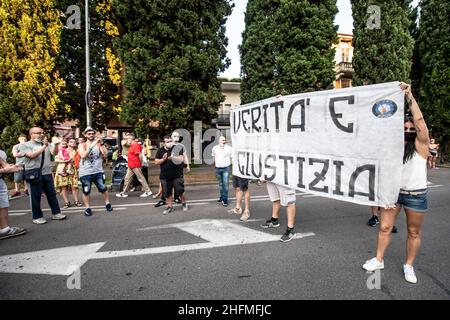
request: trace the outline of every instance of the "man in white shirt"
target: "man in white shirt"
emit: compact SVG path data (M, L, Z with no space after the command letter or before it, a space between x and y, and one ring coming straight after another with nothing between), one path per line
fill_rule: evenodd
M232 148L226 144L226 139L223 135L219 139L219 144L213 147L212 152L212 156L214 157L216 170L216 176L219 182L219 187L220 197L217 203L222 203L223 207L228 207L228 181L230 172L232 156Z

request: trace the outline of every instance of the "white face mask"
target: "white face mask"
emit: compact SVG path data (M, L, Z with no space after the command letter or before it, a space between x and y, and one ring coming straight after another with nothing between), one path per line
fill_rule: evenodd
M169 149L173 147L174 143L172 142L168 142L170 143L166 143L166 148Z
M172 139L174 142L178 142L180 137L177 135L172 135Z
M34 141L38 143L42 143L42 139L40 138L35 138Z

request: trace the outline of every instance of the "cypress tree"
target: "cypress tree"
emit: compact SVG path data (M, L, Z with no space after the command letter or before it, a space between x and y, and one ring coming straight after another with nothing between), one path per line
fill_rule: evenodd
M337 28L334 24L334 18L337 12L336 1L332 0L323 1L293 0L249 0L245 17L246 24L242 43L240 47L242 70L241 102L247 103L279 94L284 95L332 88L335 76L334 69L334 50L331 45L337 41L336 32Z
M450 51L450 27L448 19L450 15L450 3L447 1L423 0L420 3L420 15L418 48L420 64L419 99L419 103L425 115L425 118L430 129L432 129L432 135L440 140L441 146L448 155L450 148L449 144L450 138L450 67L449 63Z
M394 81L401 81L410 82L410 76L414 41L411 34L412 28L412 9L410 6L411 0L351 0L354 32L353 45L354 46L353 65L355 72L353 79L353 85L363 85ZM374 11L371 6L378 6L379 12Z

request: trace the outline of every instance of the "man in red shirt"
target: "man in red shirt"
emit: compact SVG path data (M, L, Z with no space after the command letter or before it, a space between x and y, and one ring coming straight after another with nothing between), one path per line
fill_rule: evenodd
M134 134L129 134L127 137L127 141L130 145L127 156L128 158L128 167L124 183L124 188L122 192L116 194L116 197L128 197L127 191L128 191L134 175L136 175L138 180L142 184L144 192L140 197L147 197L153 194L152 193L148 184L144 177L141 169L142 165L141 159L142 153L142 147L135 139Z

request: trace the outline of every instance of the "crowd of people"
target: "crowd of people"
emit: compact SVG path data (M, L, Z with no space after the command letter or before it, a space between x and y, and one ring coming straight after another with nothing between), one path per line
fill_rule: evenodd
M10 227L8 221L8 191L2 175L14 172L15 195L20 194L20 184L23 183L24 192L29 194L32 214L32 222L39 225L47 222L41 210L41 197L44 193L52 213L52 220L64 221L67 216L62 213L57 197L57 191L63 199L63 208L69 208L72 204L69 199L69 193L73 194L73 206L81 207L84 203L84 215L89 217L93 214L90 202L91 187L93 182L103 197L106 214L113 211L105 181L104 161L108 156L108 151L102 140L91 126L83 130L84 137L77 139L63 139L57 144L49 143L42 128L34 127L29 130L30 140L23 134L18 137L19 142L12 151L17 163L9 165L6 161L6 154L0 150L0 239L8 238L26 233L25 229L18 227ZM405 117L404 127L405 147L403 164L402 184L397 203L384 207L371 207L370 226L379 226L376 256L364 263L363 268L369 272L384 268L384 256L391 239L391 233L396 233L395 220L403 206L407 219L407 255L403 266L405 278L408 282L417 283L413 265L419 250L423 220L428 209L426 167L435 167L435 153L430 152L440 147L433 139L430 141L427 127L419 107L413 96L409 85L401 83L401 87L409 104L409 116ZM184 179L184 173L190 171L189 161L186 149L180 141L180 135L176 131L169 135L164 136L162 145L156 152L154 164L160 168L158 193L153 194L142 170L150 156L139 140L132 133L128 134L122 142L122 156L127 160L127 169L122 190L115 196L119 198L128 197L134 175L141 184L143 193L139 197L160 198L155 207L166 206L162 213L166 216L174 211L174 203L180 203L183 212L188 210ZM260 226L264 228L276 228L280 226L279 216L282 207L286 207L287 223L286 230L280 240L284 243L295 238L296 206L296 190L265 181L260 181L266 184L267 190L272 206L271 217ZM219 198L216 202L226 208L229 204L229 177L231 173L233 150L222 135L212 151L219 188ZM249 179L233 176L232 185L235 191L236 201L234 207L229 210L229 214L238 215L241 222L247 222L251 217ZM81 183L83 204L79 201L78 192L79 181ZM52 155L57 169L52 173Z

